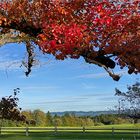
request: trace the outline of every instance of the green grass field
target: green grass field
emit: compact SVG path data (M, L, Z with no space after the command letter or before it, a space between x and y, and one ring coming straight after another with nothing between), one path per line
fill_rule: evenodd
M135 136L135 138L136 139L134 139L134 135L128 134L120 134L122 135L115 134L113 137L111 134L97 133L85 133L85 134L77 132L73 133L62 132L57 134L49 133L31 133L29 137L20 134L16 134L2 135L0 136L0 140L123 140L121 139L126 140L133 140L137 139L138 140L140 140L140 136Z
M31 130L29 133L29 136L25 136L25 132L23 131L11 132L10 131L6 133L6 132L1 134L0 136L0 140L140 140L140 132L135 134L130 134L129 132L125 133L115 133L113 136L111 132L104 131L106 132L104 132L99 130L98 132L94 131L94 132L89 131L84 133L81 131L82 132L76 131L68 131L70 132L64 131L59 131L56 133L53 131L44 131L40 130L34 131ZM134 125L130 125L124 124L126 125L113 125L103 126L93 127L95 128L108 129L113 127L118 129L121 128L127 128L140 129L140 124ZM63 126L62 128L64 128Z

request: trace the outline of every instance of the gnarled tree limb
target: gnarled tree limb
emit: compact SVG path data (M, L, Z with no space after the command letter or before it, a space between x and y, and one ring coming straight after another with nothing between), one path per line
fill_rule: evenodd
M0 46L2 46L8 43L15 43L28 42L32 40L35 40L35 38L31 37L26 34L22 33L16 34L13 33L11 29L10 32L8 32L4 34L0 34Z
M89 58L85 58L86 60L86 62L98 65L98 66L103 67L106 71L113 79L113 80L118 81L119 81L120 77L120 75L114 74L112 70L111 70L103 64L99 62Z

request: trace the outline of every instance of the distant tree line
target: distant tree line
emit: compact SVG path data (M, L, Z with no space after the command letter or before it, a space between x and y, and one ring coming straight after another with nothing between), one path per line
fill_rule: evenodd
M80 126L78 127L85 126L93 126L102 125L119 124L126 123L130 123L134 122L130 119L122 118L119 115L115 114L104 114L97 116L93 117L89 116L81 116L81 117L74 115L76 114L71 114L67 113L62 116L55 115L51 115L51 113L49 112L46 113L40 110L35 110L33 111L28 110L20 112L26 117L26 121L18 121L8 120L4 119L3 122L3 126L33 126L40 127L57 126L68 126L75 127Z
M19 100L16 95L20 92L20 88L14 89L14 95L7 96L0 99L0 126L35 126L39 127L52 126L86 126L107 125L113 124L132 123L139 123L140 121L140 82L136 82L136 83L130 86L127 86L127 91L123 92L116 88L115 91L117 92L114 94L120 97L118 101L118 107L117 105L118 114L102 114L97 116L91 117L93 116L77 116L73 113L66 113L62 116L58 116L57 114L53 115L49 112L46 113L38 109L39 110L29 111L31 110L21 111L21 109L18 105L18 100Z

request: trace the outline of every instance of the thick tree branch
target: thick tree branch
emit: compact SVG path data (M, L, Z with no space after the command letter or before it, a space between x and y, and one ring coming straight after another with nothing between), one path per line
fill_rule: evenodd
M106 71L106 72L114 79L112 80L119 81L120 77L120 75L115 74L107 67L103 64L97 61L93 60L89 58L85 58L86 62L98 65L98 66L103 67Z
M0 28L14 29L29 35L33 37L36 37L40 32L41 34L41 28L36 28L32 25L28 25L28 23L25 23L27 22L23 20L22 22L17 24L18 23L13 22L9 24L5 24L5 22L3 22L0 24Z
M35 40L35 38L29 36L23 33L21 33L17 35L16 35L11 32L7 32L9 33L1 34L0 37L0 46L2 46L8 43L16 43L27 42L33 40Z

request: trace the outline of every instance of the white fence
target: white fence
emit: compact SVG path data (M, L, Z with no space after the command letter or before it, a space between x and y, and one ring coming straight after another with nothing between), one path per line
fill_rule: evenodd
M0 134L11 133L25 133L26 137L27 136L31 133L34 132L38 133L37 132L45 133L46 132L52 132L56 133L63 132L77 132L86 133L90 132L95 133L107 133L107 134L109 133L113 135L116 134L133 134L140 135L140 129L125 129L111 128L107 129L103 128L94 128L78 127L0 127Z

